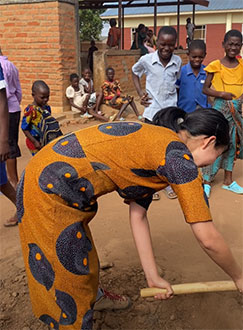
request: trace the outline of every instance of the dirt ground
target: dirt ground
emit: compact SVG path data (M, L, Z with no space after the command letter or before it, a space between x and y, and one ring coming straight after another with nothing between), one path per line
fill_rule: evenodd
M243 297L236 292L213 293L178 296L169 301L155 301L151 298L144 299L139 296L139 289L147 287L131 234L128 219L128 206L124 204L118 194L112 193L99 198L99 212L91 224L91 228L101 262L114 262L114 267L101 272L101 281L103 286L112 292L129 295L133 303L129 310L123 311L95 313L94 329L149 330L153 329L170 330L203 329L238 330L243 329ZM201 249L192 234L189 226L185 222L177 200L170 200L161 192L161 199L152 203L149 212L149 216L154 249L157 262L162 270L164 276L171 284L202 281L229 280L228 276L211 261ZM1 269L0 284L1 299L0 308L0 328L6 330L43 330L48 328L33 316L30 303L18 232L18 227L7 228L3 227L3 222L14 213L14 207L2 194L0 198L1 210L0 237L0 265ZM232 249L234 255L243 268L243 208L242 197L221 189L222 171L217 177L214 183L210 200L211 209L216 226L223 235ZM30 158L21 131L20 136L20 144L22 155L18 162L19 174L23 170ZM234 178L243 186L242 164L239 160L235 165ZM62 130L66 132L75 130L97 122L93 121L85 125L69 125Z

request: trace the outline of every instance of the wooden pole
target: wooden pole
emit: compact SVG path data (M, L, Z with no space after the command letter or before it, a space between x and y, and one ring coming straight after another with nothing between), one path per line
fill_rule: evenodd
M193 4L193 9L192 18L192 22L195 26L195 4Z
M122 23L122 0L119 0L118 13L118 26L121 32ZM122 33L121 33L121 37L119 43L119 49L121 49L122 42L121 44Z
M124 49L124 6L122 6L122 31L121 35L122 41L122 47L120 48Z
M154 0L154 34L156 37L157 33L157 0Z
M179 49L180 38L179 34L180 36L180 0L177 0L177 49Z
M175 295L186 294L199 293L208 292L229 291L233 291L237 290L237 289L233 281L217 281L213 282L206 282L188 283L173 285L172 286ZM145 288L140 290L140 293L141 297L149 297L154 296L159 293L166 293L167 291L166 289L154 288Z

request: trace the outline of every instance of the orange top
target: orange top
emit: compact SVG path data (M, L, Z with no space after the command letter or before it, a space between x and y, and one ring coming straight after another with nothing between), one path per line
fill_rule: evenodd
M119 45L120 35L121 37L121 32L119 28L115 27L111 27L108 34L107 45L110 47L114 47Z

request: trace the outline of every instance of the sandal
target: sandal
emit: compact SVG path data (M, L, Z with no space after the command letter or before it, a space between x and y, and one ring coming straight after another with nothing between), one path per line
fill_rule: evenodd
M163 190L163 191L169 199L173 199L177 198L177 196L173 189L172 190L171 186L169 186L164 189Z
M109 118L110 123L111 122L115 121L115 120L117 116L117 114L113 114L115 115L111 115Z
M204 184L204 191L208 199L210 197L211 189L211 185L207 184Z
M160 200L160 196L159 193L154 193L152 199L153 200Z
M239 194L243 194L243 187L239 186L236 182L237 181L233 181L230 185L226 186L228 185L222 185L222 188L229 191Z

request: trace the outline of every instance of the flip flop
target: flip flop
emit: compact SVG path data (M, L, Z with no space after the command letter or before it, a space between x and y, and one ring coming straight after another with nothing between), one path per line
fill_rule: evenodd
M153 200L160 200L160 196L159 193L154 193L152 199Z
M226 186L228 185L222 185L222 188L229 191L239 194L243 194L243 187L239 186L236 182L237 181L233 181L230 185Z
M164 189L163 190L163 191L169 199L173 199L177 198L177 195L176 194L170 186L169 186Z
M115 120L117 116L117 114L113 114L115 115L111 115L109 118L110 123L111 122L115 121Z
M208 184L204 184L204 191L208 199L210 196L211 190L211 186Z

